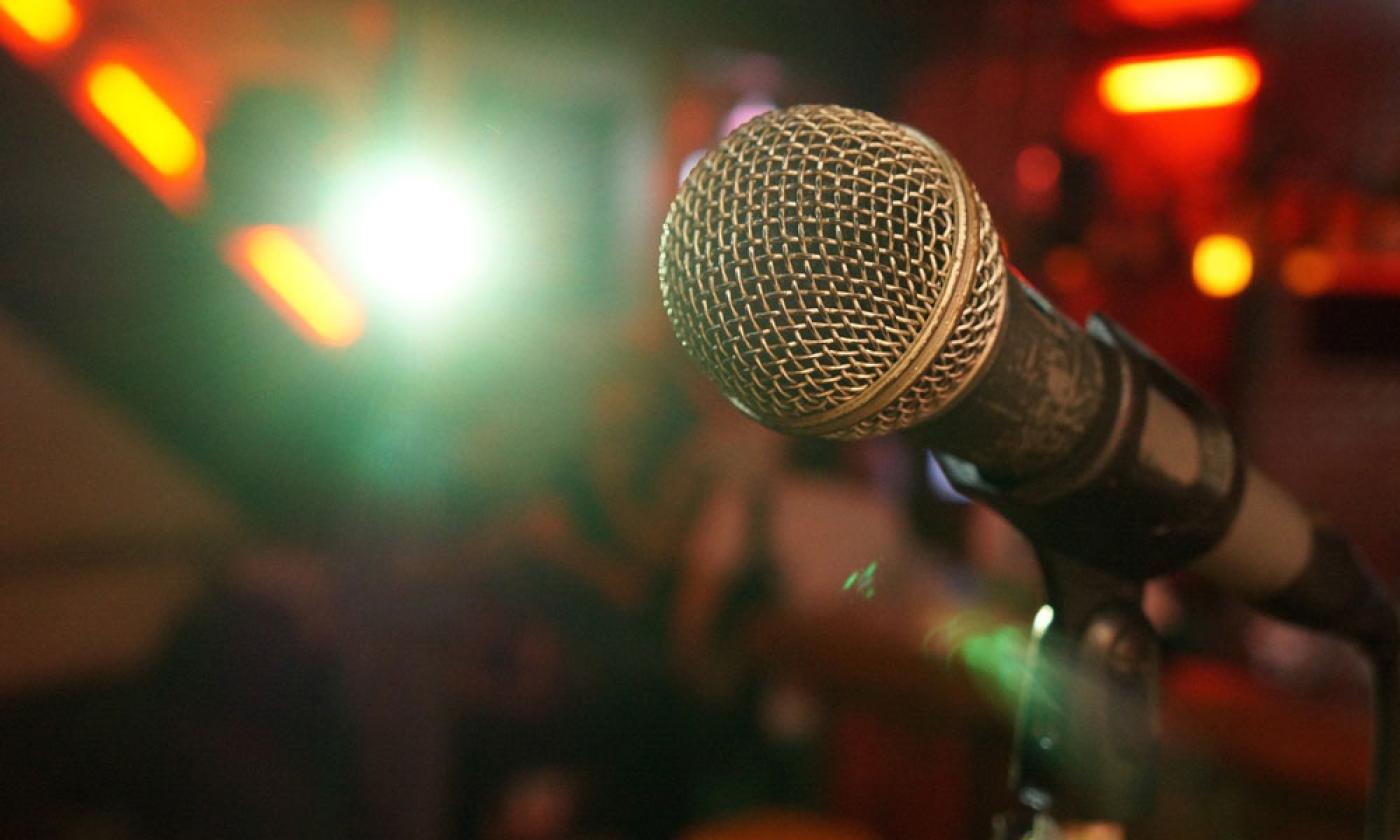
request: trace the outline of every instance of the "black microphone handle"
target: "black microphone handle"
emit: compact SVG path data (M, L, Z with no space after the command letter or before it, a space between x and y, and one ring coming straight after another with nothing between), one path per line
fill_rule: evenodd
M1110 319L1095 315L1083 331L1051 307L1032 287L1008 277L1006 320L985 367L953 405L908 432L934 451L957 488L992 505L1039 547L1064 552L1120 576L1138 581L1186 567L1275 617L1351 638L1369 646L1395 646L1396 618L1384 588L1343 538L1317 523L1296 501L1245 460L1220 412L1195 389Z

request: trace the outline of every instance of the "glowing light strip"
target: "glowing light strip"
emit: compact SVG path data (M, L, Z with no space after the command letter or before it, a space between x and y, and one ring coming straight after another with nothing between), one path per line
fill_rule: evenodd
M1159 27L1194 19L1218 19L1240 15L1252 5L1253 0L1109 0L1109 8L1123 19L1147 26Z
M180 180L193 174L200 168L203 156L202 144L174 111L134 69L120 62L108 61L96 65L85 77L83 87L86 96L96 111L139 156L162 177Z
M52 49L60 48L73 40L80 26L80 16L69 0L0 0L0 12L10 19L23 33L37 45Z
M1101 73L1098 85L1099 99L1112 111L1127 114L1230 106L1248 101L1255 95L1260 83L1260 70L1256 59L1245 50L1230 50L1195 54L1124 60L1111 65Z
M259 292L266 298L295 326L316 343L332 347L344 347L354 343L363 332L364 316L359 303L344 290L289 230L273 225L265 225L245 229L234 234L228 242L227 253L230 260Z

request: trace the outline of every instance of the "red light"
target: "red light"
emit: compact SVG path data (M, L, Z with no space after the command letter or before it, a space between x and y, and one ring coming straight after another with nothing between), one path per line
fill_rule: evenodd
M1220 19L1239 15L1252 5L1252 0L1109 0L1109 7L1121 18L1131 23L1149 27L1165 27L1195 19Z
M1051 148L1042 144L1035 144L1022 149L1018 154L1015 161L1015 173L1019 186L1028 192L1035 193L1048 192L1057 185L1061 172L1061 161L1059 155Z
M1090 289L1092 281L1092 266L1086 252L1079 248L1064 246L1051 249L1045 256L1043 269L1049 285L1057 292L1064 295L1080 294Z
M1222 107L1243 103L1253 98L1260 83L1260 69L1254 56L1245 50L1222 50L1187 54L1126 59L1112 64L1101 73L1098 84L1099 100L1111 111L1126 114Z

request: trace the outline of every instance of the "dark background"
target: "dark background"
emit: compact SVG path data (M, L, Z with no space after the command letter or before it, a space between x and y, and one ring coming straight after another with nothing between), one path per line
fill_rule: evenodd
M37 837L292 836L667 837L979 837L1002 804L1011 694L1040 583L1025 546L986 511L946 500L930 487L923 454L892 440L844 448L790 443L749 425L699 380L670 337L656 291L656 237L685 161L720 137L735 114L810 101L863 107L920 128L959 156L989 204L1015 264L1070 315L1106 311L1222 403L1256 462L1352 536L1392 584L1400 573L1400 13L1384 0L859 3L423 2L194 3L88 0L74 41L52 51L28 45L7 20L0 72L0 834ZM1356 837L1365 778L1365 673L1344 648L1255 617L1187 579L1153 584L1148 610L1168 640L1162 792L1147 837ZM314 238L335 186L387 149L441 150L480 173L478 199L506 233L481 287L426 326L365 301L365 333L341 349L310 342L246 284L225 254L229 235L251 224L282 224ZM170 192L76 105L83 68L113 50L134 57L204 144L205 161L189 193ZM1250 49L1262 68L1259 95L1241 106L1140 116L1111 114L1094 94L1099 71L1117 58L1226 46ZM1210 233L1238 234L1253 250L1252 282L1237 296L1210 298L1193 285L1192 246Z

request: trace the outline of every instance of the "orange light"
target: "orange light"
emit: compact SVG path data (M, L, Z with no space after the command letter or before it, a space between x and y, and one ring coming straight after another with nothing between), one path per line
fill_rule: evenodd
M190 129L170 107L134 69L124 63L109 61L98 64L86 75L83 88L89 101L98 113L142 159L160 175L171 180L185 178L197 172L203 159L202 145Z
M1118 16L1132 23L1150 27L1164 27L1193 19L1219 19L1238 15L1251 5L1252 0L1110 0L1109 6Z
M73 40L80 26L80 16L69 0L0 0L0 12L10 19L33 43L46 48L54 49L64 46Z
M1112 64L1101 73L1098 84L1099 100L1111 111L1127 114L1229 106L1246 102L1256 94L1260 81L1260 70L1256 59L1246 50L1223 51L1125 60Z
M343 347L354 343L363 332L364 316L359 303L344 291L308 250L287 229L272 225L262 225L235 232L228 241L226 251L229 260L270 303L311 340L326 346Z
M1317 248L1300 247L1292 250L1283 258L1280 267L1280 274L1285 287L1298 296L1303 297L1317 296L1330 289L1335 283L1337 275L1337 267L1335 258L1327 252Z
M1240 237L1227 234L1214 234L1202 238L1195 246L1192 259L1192 268L1194 283L1200 292L1208 297L1225 298L1234 296L1242 292L1251 282L1253 267L1253 257L1249 244Z

